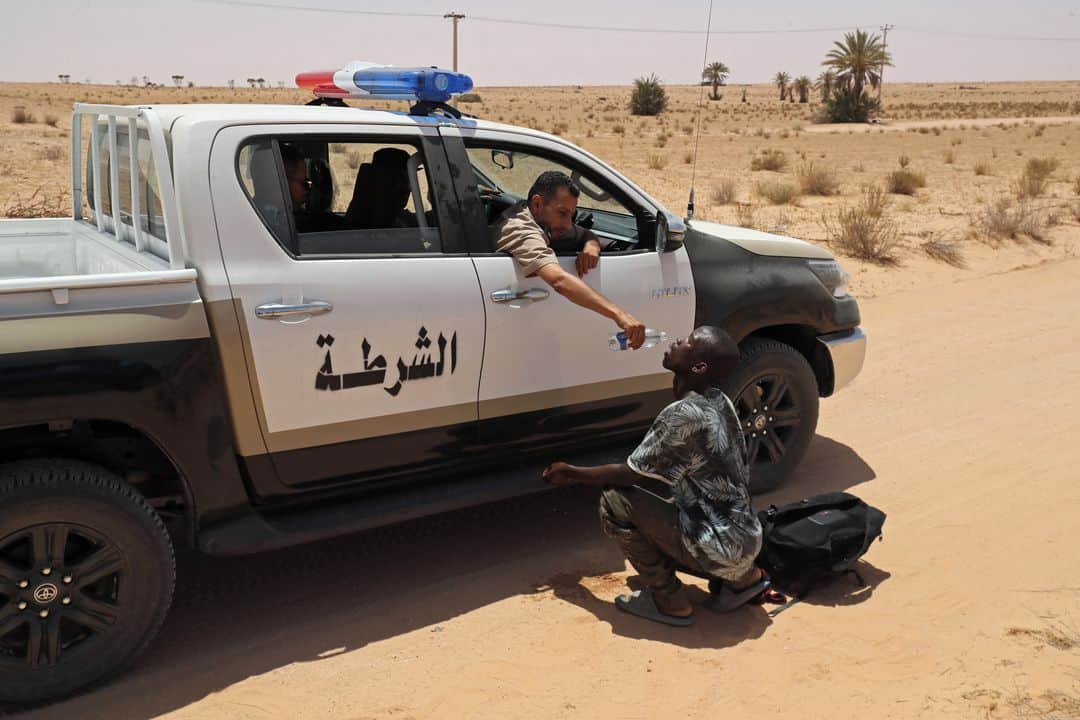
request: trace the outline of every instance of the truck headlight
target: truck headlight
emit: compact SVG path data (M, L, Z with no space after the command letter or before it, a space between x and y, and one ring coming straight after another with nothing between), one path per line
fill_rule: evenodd
M848 295L848 289L849 275L836 260L808 260L808 266L819 280L834 297L841 298Z

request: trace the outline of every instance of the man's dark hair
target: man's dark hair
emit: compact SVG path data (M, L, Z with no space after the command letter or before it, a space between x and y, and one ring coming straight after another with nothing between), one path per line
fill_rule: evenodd
M574 198L580 197L580 190L575 182L565 173L558 171L545 171L539 175L528 192L528 200L538 194L546 201L552 200L559 187L565 187Z
M740 359L740 352L737 344L727 332L715 326L701 326L695 330L694 354L696 359L705 361L708 367L708 379L712 384L716 384L724 380L736 367Z
M280 145L281 156L286 172L296 167L305 160L304 156L292 145L284 143Z

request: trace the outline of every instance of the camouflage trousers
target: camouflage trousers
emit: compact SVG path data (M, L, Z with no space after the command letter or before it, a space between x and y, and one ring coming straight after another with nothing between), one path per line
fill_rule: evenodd
M601 525L604 533L616 541L625 557L639 574L645 586L657 594L668 596L678 591L683 586L675 572L679 571L707 579L711 578L685 547L674 502L638 486L607 488L602 492L599 507Z

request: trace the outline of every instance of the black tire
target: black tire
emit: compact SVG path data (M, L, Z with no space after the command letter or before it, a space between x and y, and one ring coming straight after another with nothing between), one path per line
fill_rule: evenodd
M112 473L85 462L64 460L32 460L0 466L0 703L30 705L58 699L100 682L124 668L148 645L160 628L171 603L175 579L175 562L171 541L159 516L137 492Z
M804 455L816 430L819 406L819 391L815 375L804 356L790 346L775 340L752 338L741 344L741 361L723 387L736 408L751 457L750 479L752 492L756 494L775 489L789 477Z

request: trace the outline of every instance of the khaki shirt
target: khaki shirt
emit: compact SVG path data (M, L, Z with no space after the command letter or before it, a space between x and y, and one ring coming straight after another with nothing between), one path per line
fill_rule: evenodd
M550 244L547 234L534 219L526 201L521 201L503 212L499 221L494 227L496 251L510 253L526 278L532 276L543 266L558 262L556 255ZM576 224L573 231L573 240L582 245L587 231Z

